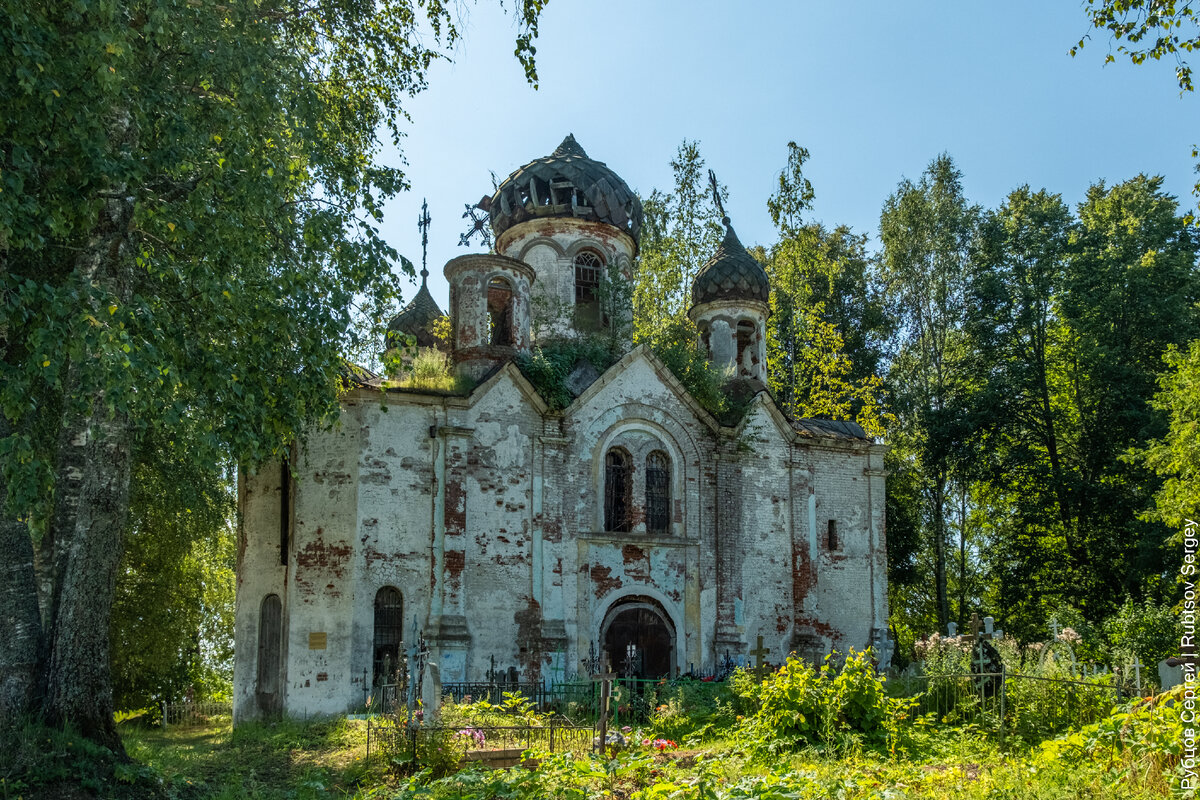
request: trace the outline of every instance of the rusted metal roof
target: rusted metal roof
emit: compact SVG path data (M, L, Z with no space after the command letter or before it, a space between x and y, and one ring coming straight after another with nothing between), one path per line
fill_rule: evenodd
M505 230L525 220L542 218L571 217L608 223L629 234L637 245L644 216L640 200L625 182L603 163L590 158L572 135L568 135L550 156L533 161L516 170L501 183L494 195L480 204L488 209L493 230L497 237Z
M726 234L716 253L699 271L692 285L692 297L694 305L720 300L754 300L766 303L769 299L769 279L764 269L747 251L738 239L731 225L727 225Z
M861 426L851 421L839 421L810 418L799 418L791 421L793 427L802 434L822 438L829 438L870 440Z

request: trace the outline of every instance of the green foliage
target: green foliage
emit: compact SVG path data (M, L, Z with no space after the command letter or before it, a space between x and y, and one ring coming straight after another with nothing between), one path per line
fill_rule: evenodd
M901 723L908 718L914 705L912 701L888 697L882 680L876 677L868 652L856 653L852 651L839 670L830 658L818 669L800 659L789 658L783 666L760 682L746 681L744 677L734 683L736 693L757 704L757 710L743 722L743 727L755 750L764 755L794 752L803 747L852 749L859 746L882 750L896 745Z
M469 383L455 373L446 354L435 348L419 348L414 356L410 365L401 368L400 378L394 385L403 388L407 388L448 392L463 392L469 388Z
M768 209L781 237L764 258L771 285L771 318L767 328L767 362L770 387L783 411L793 417L816 417L857 421L871 437L881 437L891 416L883 407L882 381L877 372L881 356L881 345L888 326L874 282L874 270L866 248L867 236L856 236L845 226L828 233L821 225L803 224L803 213L811 208L814 190L802 171L808 151L790 141L787 168L780 174L778 190L768 199Z
M1200 521L1200 339L1193 339L1184 350L1174 345L1168 347L1163 356L1167 369L1158 376L1158 390L1152 401L1153 408L1169 417L1167 430L1164 435L1147 443L1146 448L1135 454L1164 481L1155 496L1155 518L1183 532L1189 520ZM1176 537L1174 544L1182 544L1181 537Z
M632 295L634 314L633 339L635 343L649 342L654 347L670 341L671 333L688 322L686 315L691 303L691 285L698 270L715 254L724 234L718 211L708 187L704 161L697 142L683 140L670 164L674 180L673 192L666 193L656 190L643 202L644 219L639 246L639 263Z
M253 467L279 455L303 432L335 418L344 353L361 343L350 312L359 297L372 309L398 298L397 253L377 235L384 201L407 187L401 170L373 163L388 133L398 145L408 97L424 89L428 69L458 38L456 9L442 2L328 0L316 8L200 0L43 4L3 0L0 46L12 68L0 70L0 90L6 101L0 174L0 415L0 493L6 519L27 521L35 541L60 550L39 555L75 586L110 587L127 516L128 454L141 435L172 435L184 421L194 429L192 457L211 468L227 459ZM108 719L108 639L111 598L61 590L48 580L42 610L50 616L74 603L92 612L50 618L47 663L57 672L45 700L51 717L78 719L82 730L119 746ZM87 459L79 485L104 486L93 525L48 532L50 503L74 500L72 481L52 485L53 469L77 449L83 427L115 457ZM532 39L544 0L520 0L513 10L518 21L516 52L534 82Z
M938 629L944 628L950 617L948 562L949 516L954 485L966 479L957 447L969 431L962 410L970 389L966 382L963 324L970 246L976 230L980 209L968 203L962 189L962 175L947 154L934 158L917 183L904 179L885 203L879 223L883 249L879 267L886 307L895 320L896 332L888 378L896 424L890 428L890 441L900 459L918 476L921 501L920 516L932 567L928 584Z
M112 665L114 700L117 709L157 708L160 703L181 701L191 691L196 699L227 699L231 690L232 673L236 538L231 526L235 499L230 465L208 465L195 454L198 448L187 425L178 427L173 435L147 436L141 446L131 488L131 525L116 588L112 625Z
M1170 656L1178 654L1183 630L1182 623L1168 603L1156 604L1149 599L1139 602L1127 597L1122 606L1104 621L1103 629L1109 641L1114 658L1114 662L1123 666L1131 663L1134 656L1139 659L1147 676L1152 676L1158 663Z
M652 350L701 406L719 420L727 423L740 418L744 408L728 396L724 390L725 376L713 367L701 343L695 327L690 320L683 318L669 321L652 344Z
M664 681L646 694L651 712L649 718L650 729L656 736L682 742L686 737L703 738L728 729L735 724L735 692L728 682L711 682L683 679L678 679L671 681Z
M1180 686L1168 693L1151 698L1140 698L1118 708L1098 722L1041 745L1034 755L1033 762L1039 769L1054 768L1063 765L1070 768L1097 767L1105 773L1106 782L1117 791L1129 791L1148 784L1166 796L1172 788L1177 788L1185 738L1183 716L1185 687Z
M538 766L488 770L474 765L439 778L426 771L401 779L387 773L373 743L371 765L361 759L365 742L362 723L333 722L244 725L232 737L228 727L183 732L133 731L126 734L128 750L148 766L132 768L163 779L166 796L229 800L247 796L273 800L314 800L327 797L450 800L623 797L640 800L747 800L751 798L843 798L847 800L943 800L990 800L999 796L1011 800L1146 800L1165 796L1178 758L1180 696L1173 711L1160 700L1152 709L1138 703L1115 712L1106 732L1094 725L1080 741L1064 735L1060 744L1032 750L1012 745L1004 753L972 727L942 727L920 720L905 724L908 747L890 754L854 749L844 754L807 748L790 755L747 760L748 742L744 733L664 753L636 744L610 758L574 753L536 753ZM103 795L121 797L119 790Z
M557 338L540 340L529 352L518 355L516 362L520 369L551 409L560 410L567 407L573 399L565 381L580 361L587 361L601 374L620 358L620 353L606 337L595 338Z
M117 798L155 796L162 783L162 776L155 767L120 761L107 749L78 734L76 730L50 728L39 722L26 721L19 725L8 728L0 727L0 747L6 756L0 760L0 797L68 797L81 790L89 795Z

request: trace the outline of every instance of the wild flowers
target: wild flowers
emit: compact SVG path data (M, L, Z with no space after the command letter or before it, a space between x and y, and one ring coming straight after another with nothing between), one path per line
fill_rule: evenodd
M484 732L480 729L468 727L464 729L457 731L456 736L466 738L474 741L476 747L483 747L486 738Z
M1078 645L1082 640L1082 636L1071 627L1064 627L1057 635L1057 640L1062 641L1072 646Z
M659 738L653 739L647 738L642 740L641 745L647 747L651 747L656 750L663 751L670 749L678 749L678 744L674 741L669 739Z

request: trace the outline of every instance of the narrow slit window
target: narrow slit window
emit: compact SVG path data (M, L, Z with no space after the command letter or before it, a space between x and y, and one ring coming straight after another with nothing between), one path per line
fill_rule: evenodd
M836 520L832 519L828 520L827 541L827 546L829 551L835 551L838 549L839 545Z
M291 479L289 463L285 458L281 463L280 494L280 525L279 554L280 564L284 566L288 565L290 530L290 516L291 504L290 499Z
M647 526L648 532L663 533L668 532L670 517L670 461L663 451L654 451L647 456L646 479Z

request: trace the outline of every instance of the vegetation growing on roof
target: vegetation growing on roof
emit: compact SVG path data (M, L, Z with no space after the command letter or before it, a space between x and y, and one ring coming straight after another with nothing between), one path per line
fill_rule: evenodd
M565 409L574 398L567 386L567 379L581 361L586 361L601 374L611 366L622 356L615 342L606 337L582 339L551 338L533 347L529 352L518 355L515 362L525 376L552 410Z

